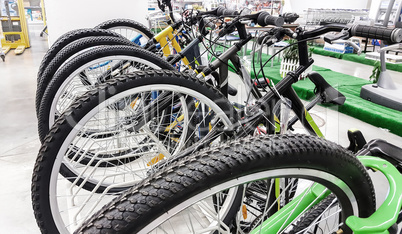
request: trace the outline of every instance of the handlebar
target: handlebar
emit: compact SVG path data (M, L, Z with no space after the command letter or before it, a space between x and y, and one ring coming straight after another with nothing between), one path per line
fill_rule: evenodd
M299 34L297 38L299 40L316 37L324 34L328 32L339 32L343 31L344 35L337 36L326 36L326 39L331 42L337 40L342 39L346 39L353 36L356 36L372 38L388 41L390 43L398 43L402 41L402 28L397 28L391 29L372 26L358 25L354 25L350 28L348 28L344 25L340 24L329 24L322 27L309 31L305 31ZM247 15L240 15L240 12L233 10L229 10L223 7L218 7L215 9L210 11L204 12L199 12L198 16L208 15L221 16L227 16L236 17L236 19L250 19L255 21L259 25L263 27L268 25L272 25L277 27L281 27L284 23L284 18L280 17L272 16L267 12L263 11L255 14Z
M233 10L229 10L223 7L217 7L216 9L209 11L203 12L199 12L198 16L209 15L217 16L218 17L223 16L227 16L236 17L240 19L249 19L253 20L258 24L263 27L269 25L280 27L284 24L284 19L281 17L272 16L267 12L259 12L255 14L247 15L240 16L240 12Z
M223 7L218 7L217 10L217 14L215 14L219 17L220 16L237 16L241 14L238 11L234 10L230 10Z
M223 7L220 6L210 11L200 12L199 11L198 16L209 15L217 16L217 17L221 16L238 15L239 13L237 11L229 10Z
M281 27L284 23L284 19L281 17L272 16L267 12L260 12L257 19L257 23L261 26L263 27L269 25L273 25L279 27Z
M372 26L358 25L354 25L350 28L348 28L344 25L338 24L329 24L322 27L315 29L311 31L305 31L298 35L297 39L299 40L316 37L332 31L335 32L343 32L343 37L340 33L339 36L327 36L327 38L330 42L341 39L345 39L354 36L366 37L378 39L387 41L391 43L398 43L402 41L402 28L397 28L391 29ZM277 27L281 27L284 23L284 19L281 17L272 16L267 12L261 12L254 14L248 15L244 15L240 16L240 12L233 10L229 10L223 7L219 7L211 11L203 12L199 12L198 16L206 15L223 16L227 16L236 17L236 19L250 19L255 21L259 25L263 27L268 25L272 25Z
M338 38L337 36L329 37L330 41L341 39L345 39L354 36L366 37L383 40L393 43L398 43L402 41L402 29L398 28L390 29L372 26L358 25L354 25L348 28L344 25L338 24L329 24L324 26L310 31L306 31L299 35L298 39L304 39L316 37L324 34L328 32L342 32L340 31L346 32L346 37L342 37Z
M357 25L353 25L350 30L351 37L352 36L356 36L372 38L383 40L393 43L398 43L402 41L402 30L401 28L397 28L391 29L372 26Z

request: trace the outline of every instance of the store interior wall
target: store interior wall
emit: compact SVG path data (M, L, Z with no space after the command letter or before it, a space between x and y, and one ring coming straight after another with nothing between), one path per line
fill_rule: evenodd
M370 9L369 16L370 19L375 19L376 16L381 2L381 0L370 0L371 4L369 8Z
M121 0L117 1L101 0L69 1L45 0L45 7L49 36L48 35L49 45L52 45L57 38L70 30L82 28L91 28L107 20L118 18L125 18L135 20L148 26L146 19L148 3L148 0Z
M297 0L285 0L283 12L293 12L301 14L309 8L338 9L369 9L369 18L374 19L377 13L381 0L356 0L352 1L346 0L326 1L314 0L305 0L301 1Z
M354 1L346 0L338 0L334 1L334 0L330 1L322 0L302 0L304 1L296 0L286 0L285 3L285 7L287 2L289 2L291 6L292 11L298 13L303 13L303 11L308 9L309 8L316 8L343 9L365 9L367 8L367 4L369 0L352 0Z
M126 18L136 20L148 26L146 18L148 5L148 0L121 0L117 1L95 0L88 0L77 2L74 5L69 2L49 0L45 0L45 5L47 20L49 35L49 46L60 36L66 32L74 29L83 28L91 28L104 21L116 18ZM284 12L295 12L301 14L309 8L361 9L370 9L370 18L374 18L381 0L358 0L354 1L346 0L327 1L319 0L285 0Z

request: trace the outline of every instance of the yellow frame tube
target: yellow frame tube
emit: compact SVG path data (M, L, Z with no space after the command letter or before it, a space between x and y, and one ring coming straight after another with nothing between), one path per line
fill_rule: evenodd
M155 34L154 39L158 42L159 42L165 57L171 55L171 51L168 44L167 37L171 42L173 47L176 51L177 53L181 52L181 48L179 44L176 40L174 35L173 34L173 28L170 26L169 26L156 35ZM187 58L185 56L182 60L184 64L189 66L189 62Z
M173 28L170 26L169 26L162 31L156 35L155 34L154 39L158 42L159 42L163 52L166 57L170 55L171 53L166 37L173 32Z

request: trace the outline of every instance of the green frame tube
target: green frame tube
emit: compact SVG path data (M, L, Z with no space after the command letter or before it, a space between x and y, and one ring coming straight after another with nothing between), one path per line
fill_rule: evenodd
M381 158L370 156L358 156L359 159L365 167L369 167L377 170L384 174L388 181L390 189L387 197L379 209L367 218L359 218L355 216L351 216L346 219L346 223L355 234L386 234L390 232L386 231L396 222L402 206L402 186L396 186L398 185L402 185L402 176L396 168L389 162ZM281 209L250 232L251 234L260 233L277 233L285 228L305 210L318 203L331 193L330 191L323 186L315 182L312 187L299 195ZM340 186L343 182L339 181Z
M384 234L389 233L388 230L397 220L402 204L402 176L398 170L389 162L380 158L368 156L358 156L359 160L363 163L363 165L377 170L384 174L388 181L389 185L389 191L387 197L381 206L368 218L359 218L355 216L348 217L346 220L346 224L352 229L355 234Z
M315 183L311 188L305 191L299 195L277 212L268 219L251 231L250 234L259 233L276 233L285 228L296 218L305 210L318 203L324 198L330 194L330 191L323 186L319 184ZM289 217L289 212L291 214Z

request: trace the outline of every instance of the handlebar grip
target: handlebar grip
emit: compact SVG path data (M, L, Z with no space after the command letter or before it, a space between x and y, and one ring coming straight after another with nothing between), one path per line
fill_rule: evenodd
M217 16L235 16L239 15L239 12L235 10L230 10L223 7L218 7L217 10Z
M226 9L226 8L219 6L220 7L216 8L216 16L218 16L219 18L219 16L223 15L223 13Z
M263 27L268 25L272 25L275 26L280 27L284 24L284 20L282 17L278 17L272 16L268 13L266 12L261 12L257 19L257 23L261 26Z
M219 16L218 12L223 12L221 11L225 10L225 8L220 6L210 11L200 12L199 11L198 16L208 15L212 15Z
M357 25L353 25L351 29L351 35L354 36L366 37L375 39L384 40L393 43L398 43L402 41L402 29L400 28L396 28L392 29L377 27L371 26Z

